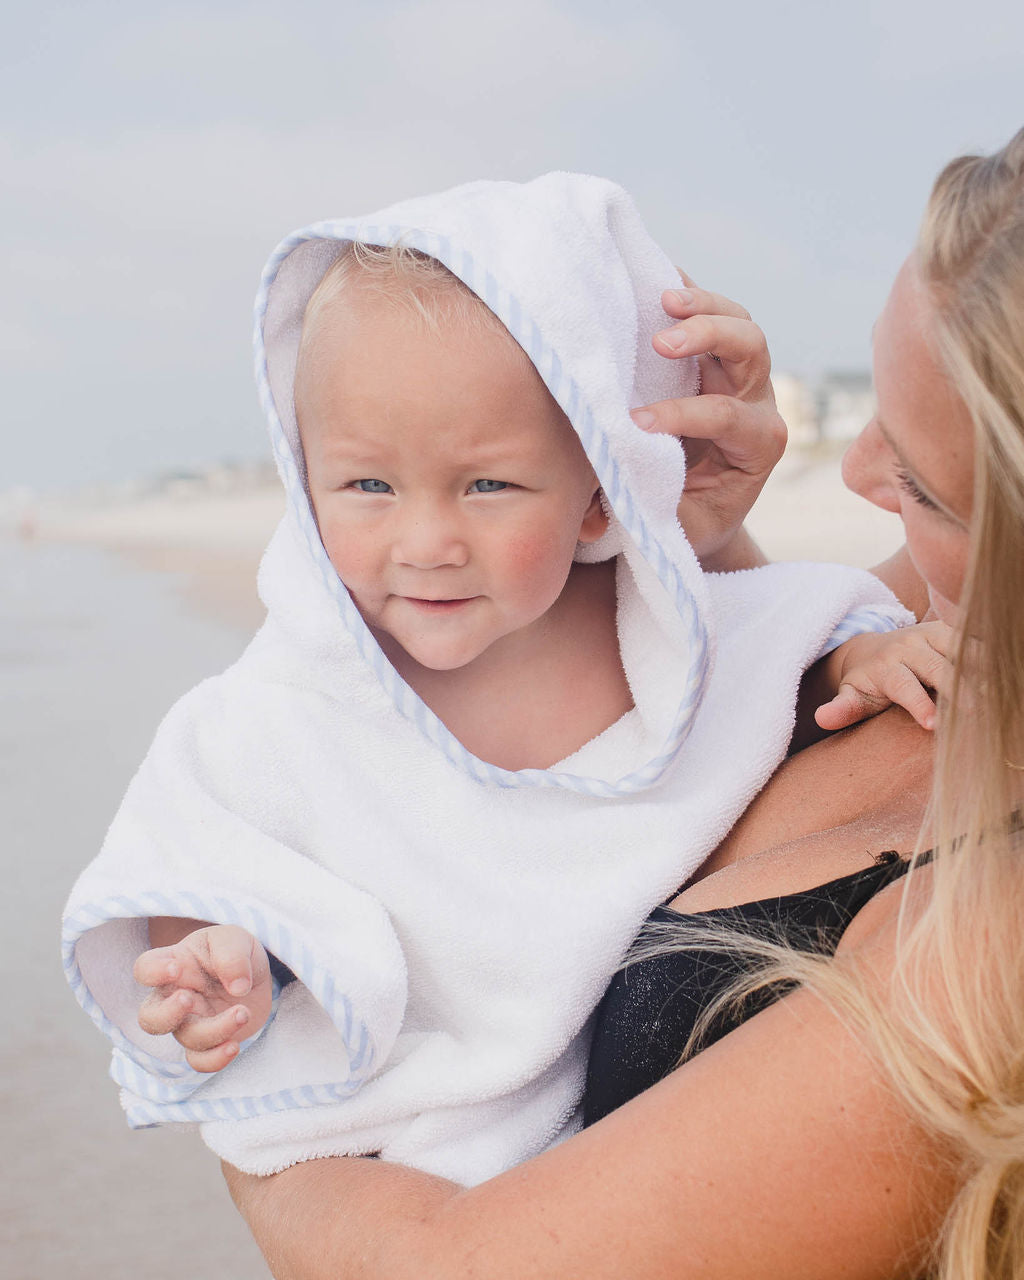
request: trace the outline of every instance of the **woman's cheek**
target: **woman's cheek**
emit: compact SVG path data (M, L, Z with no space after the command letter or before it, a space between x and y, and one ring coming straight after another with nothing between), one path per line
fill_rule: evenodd
M915 510L903 509L903 518L909 554L940 613L949 611L958 604L962 591L967 560L968 540L966 531L945 521L942 516L921 510L915 503Z

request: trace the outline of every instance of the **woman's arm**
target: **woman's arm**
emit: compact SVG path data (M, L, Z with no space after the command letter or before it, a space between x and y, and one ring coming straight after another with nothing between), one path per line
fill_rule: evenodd
M300 1165L268 1179L253 1178L225 1169L230 1188L278 1280L463 1280L570 1280L660 1280L808 1280L819 1277L886 1280L918 1274L957 1186L951 1160L905 1113L859 1039L816 997L802 990L759 1014L654 1087L592 1128L519 1167L470 1191L381 1161L333 1159ZM894 941L893 896L887 893L885 922L859 948L880 983L889 977Z

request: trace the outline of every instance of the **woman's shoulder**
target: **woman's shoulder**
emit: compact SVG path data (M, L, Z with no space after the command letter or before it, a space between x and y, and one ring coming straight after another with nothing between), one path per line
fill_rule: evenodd
M894 880L864 901L843 932L836 949L837 955L859 952L868 957L875 957L883 967L882 972L891 972L896 959L900 930L917 918L927 905L931 898L933 867L927 854L915 862L909 875Z
M827 837L834 842L837 833L846 833L855 844L861 861L817 868L817 878L779 887L779 893L819 884L863 863L864 855L885 849L913 847L930 790L933 765L933 737L900 708L893 709L824 740L789 758L772 776L727 837L698 873L695 882L747 860L770 858L774 851L785 852L790 867L794 845Z

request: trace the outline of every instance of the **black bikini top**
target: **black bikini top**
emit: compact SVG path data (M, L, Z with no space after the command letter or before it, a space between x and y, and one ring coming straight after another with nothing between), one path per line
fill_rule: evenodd
M700 1016L743 972L744 955L724 948L717 936L708 947L658 955L629 965L615 974L597 1012L584 1101L584 1125L590 1125L669 1074L679 1064L681 1054ZM784 942L799 949L832 954L853 917L877 893L905 873L910 863L895 852L886 852L873 865L804 892L687 915L661 905L648 917L651 924L666 925L686 921L689 926L727 928ZM786 993L791 984L775 984L764 988L738 1006L729 1006L715 1017L694 1052L701 1051Z

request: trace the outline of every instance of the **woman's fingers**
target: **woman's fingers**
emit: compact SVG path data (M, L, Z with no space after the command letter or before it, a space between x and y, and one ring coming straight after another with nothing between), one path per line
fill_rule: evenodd
M664 313L678 321L653 336L653 349L666 358L697 357L701 379L700 396L663 401L640 408L632 414L639 427L676 436L685 446L687 466L685 489L678 506L678 518L703 566L710 570L733 569L763 563L763 556L743 530L743 521L785 446L786 429L777 409L770 380L771 364L765 336L742 306L728 298L701 288L681 270L682 288L668 290L661 296Z
M750 314L744 307L723 295L702 289L695 284L685 273L681 272L686 288L666 290L662 295L662 306L669 315L679 319L698 313L715 314L750 320Z
M712 441L730 464L748 472L757 473L771 470L784 452L787 435L785 424L778 414L766 415L763 405L753 405L731 396L707 394L699 396L661 401L636 411L633 416L645 430L673 435L685 440Z
M656 350L670 358L711 353L721 361L750 367L748 375L752 383L766 383L770 370L770 359L763 333L753 321L735 316L700 313L693 315L673 326L656 334L653 339Z

